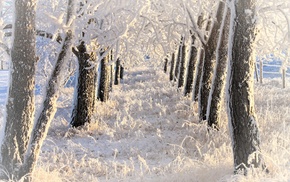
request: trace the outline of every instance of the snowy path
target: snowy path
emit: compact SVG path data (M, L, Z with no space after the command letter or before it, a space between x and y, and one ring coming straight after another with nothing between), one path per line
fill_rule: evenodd
M215 151L212 145L211 139L207 134L205 125L196 126L195 119L193 115L193 107L189 99L182 97L182 94L177 92L176 88L171 86L166 75L160 71L156 71L153 67L141 66L132 71L126 72L123 85L115 87L110 101L105 104L98 103L96 118L96 122L89 127L80 131L72 129L67 130L65 117L59 115L50 130L41 155L42 167L50 166L48 170L63 174L61 178L69 179L69 181L82 180L88 181L107 180L117 181L126 177L126 181L130 180L135 181L165 179L163 180L178 181L182 178L186 181L192 181L185 174L190 170L190 174L195 173L201 173L195 177L210 179L207 175L202 173L201 170L205 170L204 162L209 159L203 159L203 153L207 152L211 153ZM216 141L224 140L221 144L227 143L230 141L224 136L216 139ZM226 160L218 163L222 166L231 161ZM184 177L177 175L173 175L176 173L184 173ZM227 168L231 170L230 164ZM226 148L222 150L230 150ZM223 172L230 172L226 170Z

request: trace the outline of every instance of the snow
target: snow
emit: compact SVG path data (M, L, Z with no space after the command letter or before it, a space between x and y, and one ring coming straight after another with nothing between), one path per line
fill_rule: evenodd
M163 73L162 67L158 68L151 66L148 61L126 72L123 84L114 87L110 99L107 103L97 103L94 123L79 130L68 127L74 91L72 87L65 87L62 91L58 104L58 110L45 141L33 176L35 181L203 181L290 181L290 137L289 94L290 88L281 89L281 78L265 78L263 84L256 83L255 88L257 119L260 128L262 154L270 170L269 174L258 173L246 176L238 175L233 175L233 162L231 144L226 118L226 110L222 114L223 123L219 132L215 131L208 133L207 123L198 123L197 106L188 98L184 98L182 92L178 92L168 80L168 76ZM4 91L7 84L8 71L0 71L0 84ZM4 107L3 101L0 105L0 116L3 121ZM4 101L6 93L1 91L0 99Z

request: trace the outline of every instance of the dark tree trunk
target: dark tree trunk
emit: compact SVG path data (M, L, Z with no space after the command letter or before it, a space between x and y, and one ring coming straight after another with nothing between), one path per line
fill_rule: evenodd
M77 93L75 96L74 107L72 113L72 118L71 125L74 127L82 126L86 123L90 123L92 115L94 111L95 99L95 92L96 86L95 88L96 83L95 78L96 72L96 68L90 64L88 60L90 59L90 62L95 62L96 60L95 56L87 54L85 46L83 41L78 47L78 51L73 49L74 54L78 57L78 62L79 66L78 73L78 80L77 85L75 89L77 89Z
M223 33L220 35L220 39L218 47L216 68L215 69L214 77L211 90L210 95L209 103L207 111L208 112L207 117L207 119L208 125L214 128L219 129L220 125L220 116L223 100L223 96L227 70L226 71L227 65L227 61L228 55L227 57L228 49L228 39L229 35L228 36L229 31L230 11L227 6L225 10L224 24L221 25L220 30Z
M203 48L200 48L199 53L199 57L197 71L195 75L196 75L196 77L194 81L193 99L193 100L197 102L199 98L200 87L201 83L202 70L203 70L204 59L205 55L204 50Z
M199 48L199 53L198 60L196 64L197 64L197 70L195 74L194 82L193 93L193 99L196 103L198 101L200 89L200 85L202 73L204 61L204 50L201 46L201 48ZM203 23L203 14L202 14L200 15L199 15L197 24L200 29L202 29ZM209 31L211 23L210 24L210 20L207 24L206 29L206 31Z
M115 76L114 85L118 85L119 84L120 70L120 59L118 58L116 62L116 63L115 67L116 65L115 69Z
M8 99L6 107L6 118L4 139L1 148L2 159L1 164L5 169L4 170L8 176L4 176L12 180L19 180L22 176L18 174L19 166L23 163L26 150L28 146L29 138L33 125L35 106L34 94L35 84L35 75L37 59L35 46L36 48L35 15L36 1L32 0L22 1L24 0L15 0L15 12L14 35L13 44L11 52L10 84L8 94ZM27 28L28 25L31 28Z
M164 67L164 73L168 72L167 71L168 58L165 58Z
M203 68L201 86L200 84L199 109L199 117L200 121L206 120L207 108L210 90L212 81L213 69L215 62L215 54L218 41L219 29L221 23L222 23L224 7L224 3L219 3L216 16L216 20L214 21L213 22L213 26L207 42L205 46L204 44L205 55Z
M120 79L123 80L124 72L124 68L121 64L120 69Z
M175 58L175 53L172 53L171 63L170 67L170 71L169 80L172 81L173 81L174 77L174 72Z
M182 41L181 47L180 50L181 48L180 52L181 50L180 55L180 64L179 71L178 84L178 88L183 87L184 83L185 66L186 58L185 60L186 56L186 52L185 39L183 36Z
M112 92L113 88L113 65L110 65L110 92ZM110 60L112 63L113 59L113 50L111 50L110 55Z
M110 75L108 63L108 56L104 56L106 57L103 57L100 64L101 68L99 85L98 86L98 94L97 99L103 102L106 102L109 98L109 77ZM103 55L104 53L101 53L101 57Z
M113 65L110 65L110 89L109 89L111 93L113 90Z
M194 74L195 72L197 54L197 50L194 44L196 39L194 35L192 35L191 38L192 44L191 42L190 56L188 66L186 80L185 88L184 93L185 96L189 96L193 89Z
M245 175L247 171L246 167L262 167L264 166L260 151L260 139L254 107L254 69L253 44L256 33L256 22L254 21L256 16L255 1L246 0L244 1L236 1L235 4L234 14L237 15L233 19L232 30L233 28L233 42L230 42L230 46L232 47L229 58L230 62L229 73L229 85L228 90L229 98L228 102L229 114L229 119L232 135L234 159L234 164L237 171L242 171Z
M180 66L181 58L180 60L181 56L181 51L182 43L181 41L178 47L178 51L176 59L175 71L174 76L174 82L176 82L179 77L180 70Z

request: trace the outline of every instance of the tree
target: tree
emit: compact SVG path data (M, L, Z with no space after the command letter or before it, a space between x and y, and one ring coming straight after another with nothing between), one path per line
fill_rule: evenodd
M240 1L232 0L232 9L231 10L232 16L230 29L231 29L230 36L233 36L229 43L230 47L229 58L230 64L228 72L229 73L228 96L229 96L228 105L229 110L228 113L232 137L235 170L240 171L246 174L248 167L256 167L254 168L264 167L263 159L261 155L259 131L258 129L256 116L255 116L253 87L254 79L253 75L254 71L253 45L257 31L256 30L256 16L255 1L251 0Z
M216 60L215 70L214 71L211 89L208 102L207 115L207 119L208 125L214 128L219 129L220 125L220 114L222 106L223 100L224 87L225 85L227 72L226 70L227 66L228 52L228 40L229 34L228 36L229 29L230 11L228 10L228 6L229 5L225 4L225 8L223 17L223 21L220 27L219 39L217 47ZM223 4L225 3L223 2L219 2Z
M176 61L175 67L174 78L174 82L177 81L178 77L179 78L180 69L181 55L182 43L182 39L183 39L182 37L178 47L177 55L176 59L175 63Z
M78 73L77 77L78 79L76 88L77 90L77 96L75 96L74 107L72 112L71 125L74 127L76 127L84 125L85 123L89 123L91 120L92 115L94 111L95 101L96 79L96 74L97 74L95 66L93 65L96 61L96 57L93 53L88 55L85 45L86 44L82 41L80 45L75 50L73 47L73 53L77 56L78 60Z
M115 76L114 85L118 85L120 80L119 81L120 75L120 59L118 58L116 62L115 71Z
M106 102L109 98L109 77L110 75L108 63L108 55L104 55L107 53L104 51L103 50L100 54L100 55L102 58L100 62L100 79L98 87L98 90L97 99L103 102Z
M185 38L183 35L181 44L180 49L180 64L179 68L178 83L178 88L182 87L184 84L184 78L186 57L186 49L185 42Z
M14 38L11 53L11 63L10 68L11 82L8 95L8 101L6 107L7 116L6 114L5 134L3 143L1 147L2 158L1 162L7 172L8 178L13 179L19 179L23 176L19 176L19 165L24 162L24 155L27 149L34 116L34 112L35 108L34 103L35 74L37 58L36 53L35 11L36 5L36 0L15 0L15 14L14 33L13 31Z
M163 69L165 74L167 71L168 60L167 56L164 60L164 68Z
M196 65L197 50L195 44L196 37L193 33L191 36L191 44L189 60L187 71L186 80L186 82L184 91L184 95L187 96L192 92L193 86L194 76Z
M173 81L174 77L174 72L175 58L175 53L172 53L170 66L170 70L169 75L170 73L169 78L170 79L168 80Z
M212 20L212 28L209 36L207 40L206 44L203 44L204 50L204 59L203 68L202 72L200 89L199 96L199 115L200 121L208 119L206 117L209 95L211 87L213 70L213 67L215 63L214 57L216 52L216 49L218 41L219 34L218 32L220 27L219 26L222 22L223 18L224 4L223 2L219 2L218 5L216 13L216 20Z

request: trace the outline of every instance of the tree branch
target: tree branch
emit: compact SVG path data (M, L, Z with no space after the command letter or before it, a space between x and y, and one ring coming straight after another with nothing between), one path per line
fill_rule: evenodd
M54 35L51 33L49 33L43 30L36 30L36 35L42 37L50 39L53 39ZM62 38L59 33L56 38L56 40L59 44L60 43L62 42ZM5 30L12 29L12 24L8 24L2 29ZM10 37L12 36L12 32L5 32L4 36L6 37Z
M199 30L197 25L194 20L191 13L190 13L188 9L187 8L187 12L192 23L192 31L196 33L197 37L201 42L204 46L206 43L206 42L203 35L202 34Z

